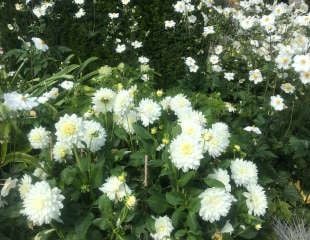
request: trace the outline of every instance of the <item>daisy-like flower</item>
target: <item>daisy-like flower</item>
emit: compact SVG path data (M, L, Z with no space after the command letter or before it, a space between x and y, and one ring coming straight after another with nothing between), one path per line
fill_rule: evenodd
M60 215L61 215L60 211L63 207L62 201L64 200L64 196L62 195L60 190L56 187L52 188L50 186L46 181L41 181L43 182L38 182L31 186L22 203L23 207L21 213L27 217L34 225L38 225L49 224L53 220L59 220Z
M203 134L203 145L204 151L208 152L210 156L214 157L218 157L219 156L225 151L229 144L229 140L230 134L228 128L228 126L224 123L219 122L217 123L212 124L211 128L205 130Z
M83 135L81 139L82 142L86 144L87 148L88 148L93 152L99 151L101 147L104 146L106 139L106 132L104 128L98 123L94 121L88 120L87 120L83 122L84 132L83 130Z
M149 59L146 57L142 56L138 58L139 63L144 64L145 64L149 63Z
M80 18L84 16L85 16L86 13L84 9L82 8L81 7L78 11L78 12L75 13L75 18Z
M48 147L49 146L50 138L50 132L45 129L46 128L40 127L34 127L36 128L32 129L28 135L28 139L33 149L43 149Z
M188 67L190 72L197 72L199 68L197 65L195 60L191 57L187 57L186 59L185 57L185 63Z
M53 159L57 162L61 162L65 161L66 157L70 156L72 155L72 151L70 145L67 144L63 142L56 142L54 146L52 151Z
M306 71L308 72L301 72L300 75L300 79L303 84L309 84L310 82L310 71Z
M116 95L113 104L113 112L117 115L122 116L126 114L133 106L133 92L129 90L120 90Z
M142 121L142 125L146 127L153 123L160 118L161 114L161 108L159 104L150 99L146 98L141 100L138 107L137 106L137 111L139 119Z
M255 216L262 216L266 213L267 205L267 201L264 189L261 186L257 185L251 185L247 187L247 192L243 193L243 194L246 198L246 204L248 208L248 213Z
M279 95L275 95L277 96L271 96L270 105L275 109L273 110L280 111L281 111L285 109L286 107L285 103L284 105L284 101L283 98Z
M21 199L24 199L27 194L29 191L32 185L32 180L30 176L26 174L25 174L20 181L19 185L18 186L18 190L20 194Z
M208 27L204 27L203 30L203 36L206 37L211 34L214 34L215 33L214 26L206 26Z
M130 0L121 0L121 3L124 5L128 5L130 2Z
M257 166L252 162L238 158L231 162L231 167L230 165L232 175L231 176L237 186L248 186L252 184L256 184L258 179L257 172Z
M151 236L154 240L163 240L170 239L170 236L174 228L173 227L171 219L167 216L162 216L164 217L159 217L155 219L155 233L152 233Z
M198 140L183 134L182 134L178 136L171 142L169 150L171 155L171 160L174 165L179 169L181 169L185 172L189 171L191 169L198 169L199 165L200 165L200 161L203 157L202 148L201 144Z
M208 188L203 192L199 195L201 207L200 206L199 214L204 221L207 221L212 223L216 221L219 221L221 217L226 217L228 214L233 202L235 200L233 196L223 188Z
M219 57L216 55L211 55L209 61L210 59L210 62L214 65L218 64L219 62Z
M275 61L277 64L278 68L283 69L289 69L290 67L291 60L291 56L287 54L282 54L284 53L280 54L276 57Z
M25 95L20 94L14 91L15 92L5 93L4 96L4 104L8 109L12 111L25 110L31 110L39 105L39 104L36 97L31 97L28 95L27 94Z
M185 135L193 138L194 139L200 139L202 134L202 129L203 129L201 125L197 120L190 117L191 118L187 118L181 119L179 124L182 130L182 135Z
M266 27L274 25L275 19L275 18L271 13L270 15L266 15L262 16L262 19L261 17L260 22L261 26Z
M290 94L294 93L295 89L295 88L292 84L288 83L284 83L283 85L282 83L280 87L285 93Z
M18 181L18 179L13 179L10 177L6 179L2 188L1 191L0 195L3 197L4 197L8 196L11 190L15 188Z
M217 180L221 182L225 185L225 190L228 192L232 191L231 190L230 179L230 177L227 170L226 170L219 168L214 171L214 173L208 175L208 177L212 178L213 179Z
M292 65L296 72L309 72L310 70L310 55L296 55L293 59L293 63Z
M122 176L118 177L114 176L110 176L112 177L107 178L105 182L99 189L101 191L106 194L109 199L116 202L121 201L127 196L131 195L132 191L131 190L125 182Z
M41 51L46 52L49 48L43 40L39 38L35 37L34 37L30 40L32 40L35 46L35 48Z
M57 141L62 142L64 142L71 146L72 145L77 145L80 141L81 138L83 134L83 120L75 114L70 115L66 114L64 116L60 118L58 122L55 125L56 131L55 135L57 136Z
M167 20L169 21L165 21L164 25L165 23L165 29L174 28L176 24L175 21L171 20Z
M81 5L84 4L84 0L73 0L75 4Z
M63 81L60 85L60 87L64 88L62 89L68 90L72 89L74 85L73 81Z
M133 124L137 122L138 120L138 115L136 111L132 110L127 113L127 114L122 117L120 117L117 115L114 116L114 118L118 124L124 128L128 133L132 134L134 133Z
M143 46L142 42L135 40L137 41L132 42L131 44L135 50L136 49L141 48Z
M235 75L236 74L231 72L228 72L224 73L224 78L229 81L233 80Z
M190 101L182 94L179 94L169 99L169 105L171 110L174 111L177 116L182 116L180 115L185 114L192 111L192 109Z
M114 99L116 94L115 93L113 90L106 88L101 88L95 92L92 98L92 102L94 111L98 113L102 113L111 112L113 108Z
M248 132L253 132L259 135L262 133L260 129L258 127L254 126L247 126L243 129Z
M115 50L117 53L121 53L125 51L126 49L126 45L124 44L118 44Z
M255 83L253 84L257 84L263 81L263 78L260 70L258 69L254 69L256 70L251 70L249 73L249 80L253 82Z

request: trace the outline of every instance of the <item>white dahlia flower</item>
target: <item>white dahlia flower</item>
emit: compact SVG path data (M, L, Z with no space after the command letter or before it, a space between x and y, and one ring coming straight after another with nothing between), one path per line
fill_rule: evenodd
M137 111L131 110L124 116L120 118L119 124L129 133L134 133L133 124L137 122L138 120L138 116L136 112Z
M64 142L70 145L70 146L74 144L77 145L80 141L80 140L83 135L83 120L75 114L70 115L66 114L64 116L60 118L58 122L55 124L57 140L60 142Z
M89 120L87 120L83 122L84 132L83 130L83 135L81 139L82 142L86 144L87 148L88 148L93 152L99 151L101 147L104 146L106 139L106 132L104 128L97 122Z
M18 186L18 190L20 194L21 199L24 199L29 191L32 185L32 179L29 175L25 174L24 174Z
M18 93L14 91L15 92L5 93L3 96L4 100L4 104L8 109L13 111L24 110L32 110L33 108L38 106L39 104L36 97L30 97L28 94L24 95Z
M50 132L45 129L46 128L40 127L34 127L36 128L32 129L28 135L28 139L33 149L43 149L48 147L50 142Z
M228 214L233 202L235 200L233 196L223 188L208 188L203 192L199 195L201 207L200 206L199 214L202 218L204 221L208 221L212 223L216 221L220 220L221 217L226 217Z
M137 108L138 116L141 121L143 126L147 127L151 124L155 123L154 122L160 118L161 114L161 108L159 104L150 99L146 98L141 100L138 107Z
M248 208L248 213L255 216L262 216L266 213L267 205L267 200L264 189L261 186L257 185L251 185L247 187L247 192L243 193L243 194L246 198L246 204Z
M237 158L235 160L231 162L231 167L230 165L232 176L232 178L235 182L237 186L248 186L252 184L256 184L258 179L257 172L257 166L252 162Z
M121 90L116 94L115 99L113 105L113 110L116 115L122 116L126 114L133 106L133 95L132 91L128 90Z
M155 219L155 233L152 233L151 236L154 240L163 240L170 239L170 236L174 228L173 227L171 219L167 216L162 216L164 217L159 217Z
M116 94L113 90L106 88L101 88L95 92L92 98L92 102L94 111L97 113L102 113L111 112L113 108L114 99Z
M62 201L64 200L64 196L62 195L60 190L56 187L51 189L50 185L45 181L41 181L43 182L38 182L31 186L30 189L23 200L21 213L27 217L34 225L38 225L49 224L53 220L59 220L60 215L61 215L60 211L63 207Z
M101 191L107 195L110 200L115 201L122 201L126 196L131 195L132 191L131 190L121 177L112 176L108 178L107 178L105 182L99 189Z
M170 109L175 112L176 115L179 116L187 112L189 112L192 110L191 103L183 94L178 94L170 99Z
M2 188L1 191L0 195L3 197L5 197L9 195L10 191L16 187L16 184L18 180L17 179L13 179L10 177L6 179Z
M182 130L182 135L185 135L193 138L194 139L200 139L202 134L202 126L195 121L190 117L190 118L182 120L179 124Z
M204 144L203 145L204 151L207 151L211 157L212 156L214 158L220 156L226 149L229 145L229 140L230 134L228 128L228 126L224 123L219 122L217 123L212 124L211 128L205 130L204 134L203 135L203 140Z
M171 160L174 165L179 169L181 169L185 172L189 171L191 169L198 169L199 165L200 165L200 161L203 157L202 148L201 143L197 140L193 139L193 138L183 134L182 134L178 136L171 142L169 150L171 155Z
M57 162L63 162L67 156L71 156L72 154L72 150L70 146L70 145L67 144L62 142L56 142L53 148L52 155L53 153L53 159Z
M227 170L224 170L220 168L214 171L214 173L208 175L208 177L212 178L213 179L217 180L223 183L225 186L226 191L229 192L231 191L230 178L230 177Z

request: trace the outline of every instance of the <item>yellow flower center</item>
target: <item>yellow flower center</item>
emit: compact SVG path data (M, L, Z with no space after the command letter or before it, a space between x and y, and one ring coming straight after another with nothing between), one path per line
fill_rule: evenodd
M36 133L37 134L33 134L31 137L31 140L35 142L40 142L42 140L42 136L40 134Z
M65 136L69 136L73 135L76 131L76 127L75 124L68 122L64 123L61 127L61 131Z
M181 151L183 155L191 155L193 152L193 148L192 144L188 143L183 143L181 146Z
M37 211L41 211L44 207L44 198L41 196L33 200L32 204L32 208Z

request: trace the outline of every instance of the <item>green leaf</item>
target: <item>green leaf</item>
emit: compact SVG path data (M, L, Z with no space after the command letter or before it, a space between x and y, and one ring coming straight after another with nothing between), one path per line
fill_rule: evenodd
M246 229L245 231L240 234L240 238L241 237L244 239L254 239L256 237L257 233L258 232L250 229Z
M168 203L174 206L180 205L183 201L183 197L181 193L175 192L167 192L166 195L166 199Z
M195 171L190 171L186 173L178 180L178 182L179 186L184 187L193 177L194 179L194 177L196 173Z
M165 212L168 207L168 204L162 199L165 199L165 196L159 193L158 194L154 195L156 194L153 195L149 198L146 201L148 205L151 209L153 211L158 214L161 214Z
M68 166L68 167L64 169L61 173L61 180L65 185L69 185L73 183L72 182L76 179L78 172L78 171L75 167L71 166Z
M88 215L78 223L75 226L75 230L76 234L81 238L79 239L85 239L86 237L87 232L92 223L94 216L92 213L88 213Z
M153 139L152 136L147 130L140 126L136 124L133 125L134 130L138 137L139 137L143 140L151 140Z
M190 213L187 215L186 223L189 228L193 231L196 231L198 228L198 223L196 214L192 212L188 212Z
M113 212L113 208L112 203L110 199L108 199L108 197L104 195L103 195L99 198L98 202L99 208L102 214L107 217L111 217Z
M215 179L211 178L205 178L204 181L209 187L224 188L225 188L225 185L221 182Z
M93 220L93 224L102 230L106 230L112 227L111 224L107 218L103 217L104 218L97 218Z

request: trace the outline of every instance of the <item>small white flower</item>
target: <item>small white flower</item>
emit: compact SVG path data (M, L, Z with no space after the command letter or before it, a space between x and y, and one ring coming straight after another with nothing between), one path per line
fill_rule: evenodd
M126 45L124 44L118 44L115 50L117 53L121 53L125 51L126 49Z
M237 186L248 186L252 184L256 184L258 179L257 173L257 169L256 165L252 162L237 158L235 160L231 162L231 167L230 165L232 175L231 175Z
M65 158L72 155L72 151L70 146L67 144L63 142L56 142L53 148L53 153L52 151L53 157L53 159L57 162L61 162L65 161Z
M255 83L253 84L257 84L263 81L263 78L260 70L258 69L254 69L256 70L251 70L249 73L249 80L253 82Z
M231 72L228 72L224 73L224 78L229 81L233 80L235 75L236 74Z
M209 188L199 195L201 206L199 211L199 215L201 216L204 221L207 221L212 223L221 219L221 217L225 217L227 216L232 205L233 201L235 201L234 197L224 189L222 188Z
M197 72L197 71L199 68L196 63L196 62L193 58L189 57L188 57L186 58L185 59L185 64L189 67L189 71L192 72Z
M165 21L165 29L174 28L176 24L175 21L171 20L167 20L169 21Z
M139 63L144 64L145 64L149 63L149 59L146 57L142 56L138 58Z
M293 63L292 65L296 72L309 72L310 70L310 55L296 55L293 59Z
M230 177L227 170L224 170L220 168L213 171L215 172L207 176L213 179L215 179L221 182L225 185L225 189L228 193L229 192L231 191L230 178Z
M243 129L248 132L253 132L259 135L262 133L260 129L258 127L254 126L248 126Z
M49 48L43 40L39 38L35 37L33 37L32 40L34 42L35 48L41 51L46 52Z
M167 216L162 216L164 217L159 217L155 219L155 233L152 233L151 236L154 240L166 240L170 239L170 236L174 228L173 227L171 219Z
M137 41L132 42L131 44L134 48L135 49L141 48L143 46L142 42L135 40Z
M4 197L8 196L11 190L15 188L17 183L18 179L13 179L10 177L6 179L3 186L1 190L1 196Z
M275 95L277 96L271 96L270 105L277 111L281 111L285 109L286 107L285 103L284 105L284 102L283 98L279 95Z
M209 61L210 59L210 62L214 65L219 63L219 57L216 55L211 55Z
M64 196L62 195L60 190L56 187L52 188L50 186L46 181L41 181L43 182L38 182L31 186L30 189L23 200L23 208L20 212L24 215L35 225L50 224L52 220L59 220L60 215L61 215L60 211L63 207L62 201L64 200Z
M295 88L292 84L288 83L282 83L280 87L285 93L290 94L294 93L295 89Z
M157 120L158 120L161 115L161 106L152 100L147 98L146 99L142 99L137 108L137 111L139 119L142 121L142 125L146 127L147 127L151 124L152 124Z
M110 19L115 19L119 18L119 13L109 13L108 15Z
M310 82L310 71L306 71L308 72L301 72L300 75L300 79L303 84L309 84Z
M95 92L92 98L92 100L93 108L96 113L102 113L111 112L113 108L114 100L116 94L113 90L106 88L101 88Z
M128 5L130 2L130 0L121 0L121 3L124 5Z
M208 27L204 27L203 30L203 36L205 37L211 34L214 34L215 33L214 26L206 26Z
M32 185L32 180L30 176L26 174L24 174L18 186L18 188L20 195L21 199L24 199L26 195L29 191Z
M28 135L28 138L31 145L33 149L43 149L48 147L50 142L50 132L45 129L46 128L40 127L34 127L36 128L32 129Z
M83 129L84 127L83 135L81 139L82 142L86 144L87 148L89 148L91 152L95 152L99 150L100 150L101 147L104 146L106 139L106 132L104 128L98 123L94 121L88 120L87 120L83 122Z
M81 7L78 11L78 12L75 13L75 18L80 18L84 16L85 16L86 13L84 9L82 8Z
M113 201L122 201L126 196L131 195L132 191L131 190L124 181L121 177L112 176L108 178L107 178L104 184L99 188L100 190L101 191L106 194L109 199Z
M62 89L68 90L72 89L74 85L73 81L63 81L60 85L60 87L64 88Z
M73 0L75 4L81 5L84 4L84 0Z
M266 197L265 192L261 186L257 185L251 185L247 187L247 192L243 193L243 194L246 198L246 204L248 208L248 213L255 216L261 216L265 215L267 207L267 201Z

